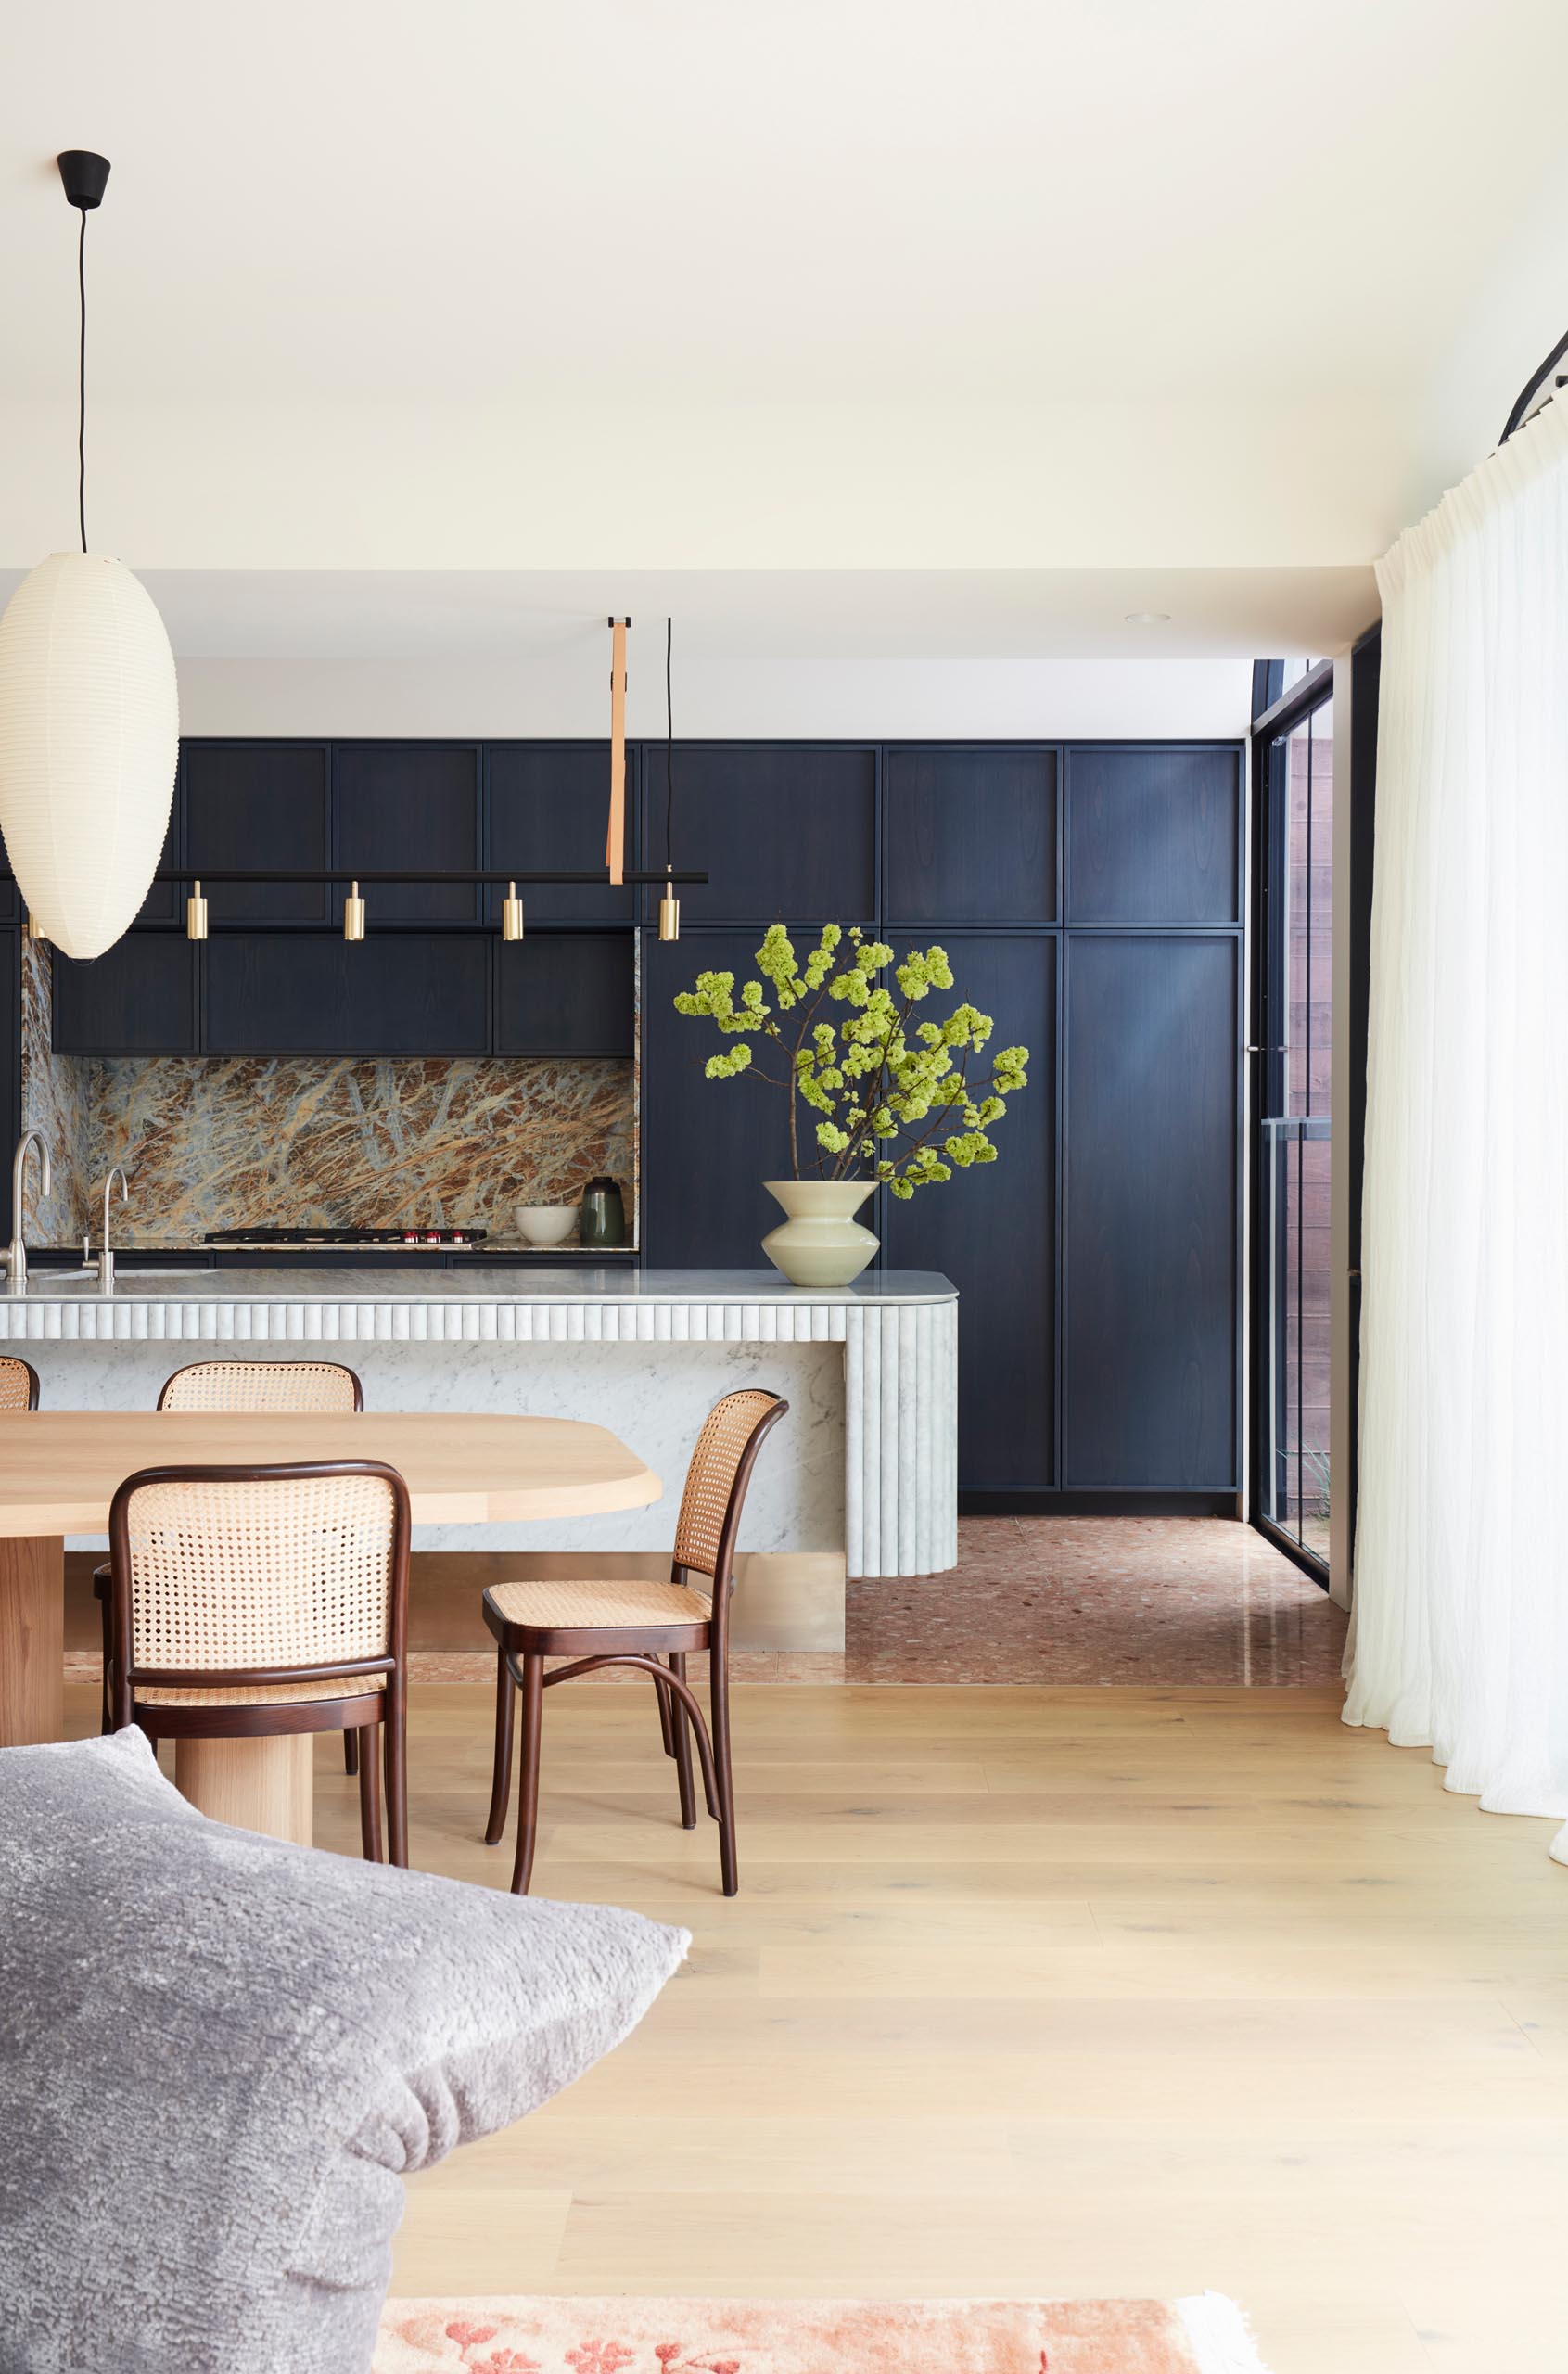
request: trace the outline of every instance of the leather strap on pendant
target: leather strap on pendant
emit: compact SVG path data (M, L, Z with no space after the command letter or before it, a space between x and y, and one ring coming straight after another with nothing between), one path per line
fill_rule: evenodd
M612 619L610 801L606 842L606 862L611 886L618 886L623 882L625 842L625 735L627 619Z

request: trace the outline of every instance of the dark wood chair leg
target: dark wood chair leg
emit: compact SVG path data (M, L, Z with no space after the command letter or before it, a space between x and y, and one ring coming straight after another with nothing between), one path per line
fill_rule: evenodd
M685 1831L695 1830L696 1823L695 1797L693 1779L691 1735L686 1710L674 1694L660 1686L660 1700L666 1704L674 1736L673 1752L677 1767L682 1826ZM684 1653L671 1653L669 1660L671 1670L683 1681L686 1678L686 1658Z
M664 1753L669 1757L675 1757L677 1751L672 1694L660 1684L656 1683L655 1688L658 1707Z
M390 1678L387 1693L388 1703L383 1729L385 1744L388 1812L389 1860L394 1867L406 1869L408 1865L406 1701L402 1675ZM371 1742L366 1742L366 1757L374 1754Z
M359 1734L357 1729L345 1729L343 1736L345 1773L351 1777L357 1775L359 1768Z
M109 1673L112 1651L111 1605L107 1590L101 1602L101 1619L103 1650L102 1667L100 1731L102 1735L108 1735L113 1729L109 1688Z
M717 1653L710 1653L710 1727L720 1803L718 1818L720 1827L722 1893L728 1897L738 1893L738 1873L729 1710L727 1664Z
M514 1894L525 1895L529 1889L534 1857L538 1811L544 1667L543 1654L529 1653L523 1657L518 1831L511 1889Z
M359 1758L359 1782L363 1851L364 1859L376 1862L383 1861L380 1762L374 1746L368 1746Z
M516 1691L505 1650L498 1652L498 1665L491 1798L484 1842L493 1846L504 1835L511 1781Z

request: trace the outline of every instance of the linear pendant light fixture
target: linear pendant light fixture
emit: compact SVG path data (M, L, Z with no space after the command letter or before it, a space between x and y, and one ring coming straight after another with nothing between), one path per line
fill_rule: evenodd
M177 688L172 653L159 612L138 580L118 560L88 550L85 513L85 219L101 202L109 171L108 160L89 151L67 151L57 160L66 198L79 211L79 552L56 552L30 571L0 619L0 830L32 925L70 957L95 958L117 941L134 920L152 884L170 820L178 757Z

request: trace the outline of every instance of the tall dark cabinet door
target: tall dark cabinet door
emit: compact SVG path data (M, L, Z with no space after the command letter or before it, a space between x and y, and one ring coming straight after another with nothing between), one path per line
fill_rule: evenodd
M1030 1049L1028 1083L993 1130L998 1160L917 1192L907 1203L887 1195L883 1206L885 1257L891 1269L942 1271L959 1287L959 1462L961 1489L975 1490L1044 1488L1055 1483L1055 1137L1056 942L1046 936L956 937L950 946L958 996L994 1016L994 1047L1022 1043Z
M644 943L642 1115L644 1261L657 1268L767 1269L759 1240L784 1217L761 1182L790 1176L784 1099L752 1079L708 1080L703 1070L708 1056L737 1042L721 1038L711 1025L677 1015L671 1003L676 992L691 989L699 971L730 970L739 982L757 976L754 959L759 935L754 930L721 934L686 933L679 943L662 944L647 934ZM777 1068L759 1039L753 1051L759 1066Z
M485 866L523 872L598 869L605 866L610 761L608 743L575 745L526 744L489 746L489 844ZM624 886L520 885L528 923L631 922L635 891ZM491 921L499 922L504 887L495 885L487 895Z
M347 876L381 868L477 871L480 865L479 747L426 743L414 745L342 744L338 748L338 862ZM372 923L474 923L482 913L478 889L472 886L427 884L416 880L377 887L366 894Z
M792 919L804 929L825 921L869 922L876 913L876 752L869 747L759 745L678 746L674 761L674 862L708 871L709 882L682 890L682 925L760 924ZM665 751L650 745L645 750L644 863L657 868L665 862ZM658 891L646 889L644 921L656 921Z
M261 871L321 869L331 863L331 754L326 745L194 743L185 745L186 862L198 875L223 868ZM331 895L326 884L213 884L208 889L210 918L216 926L236 923L326 923L330 918Z
M1233 936L1103 933L1069 936L1065 960L1064 1430L1064 1484L1070 1488L1135 1487L1226 1492L1238 1485L1238 1182L1240 941Z
M1068 924L1135 926L1238 925L1242 920L1243 759L1235 746L1163 747L1071 747L1067 749L1064 869Z
M1055 919L1057 905L1057 753L1052 749L893 747L886 751L885 790L885 919L888 928L1046 924Z

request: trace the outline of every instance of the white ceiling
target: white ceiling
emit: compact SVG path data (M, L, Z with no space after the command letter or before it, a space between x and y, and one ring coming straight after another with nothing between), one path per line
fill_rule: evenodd
M66 145L100 147L115 169L89 233L92 540L147 570L255 581L209 589L181 630L188 648L427 648L504 632L576 572L590 614L609 581L681 581L738 636L905 633L904 649L1073 649L1120 631L1116 606L1165 608L1194 647L1321 646L1371 614L1367 563L1490 441L1521 380L1565 325L1558 231L1568 232L1560 116L1568 37L1562 0L791 0L787 7L710 0L276 0L263 12L192 0L79 0L12 19L0 106L0 563L24 568L73 529L74 238L52 159Z
M1351 638L1376 606L1370 570L1356 568L1307 570L915 572L240 572L147 570L142 573L182 659L512 658L524 666L582 651L603 663L609 614L631 617L643 668L662 664L665 617L676 619L683 658L766 660L1025 659L1042 653L1093 658L1249 657L1260 651L1331 652ZM0 604L20 573L0 570Z

